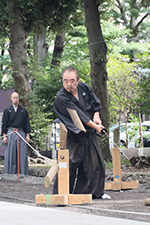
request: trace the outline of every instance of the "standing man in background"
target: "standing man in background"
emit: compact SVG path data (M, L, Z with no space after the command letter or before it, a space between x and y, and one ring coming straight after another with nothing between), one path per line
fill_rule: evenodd
M68 67L63 70L62 76L63 86L58 93L54 103L54 109L58 117L60 122L64 124L68 130L67 141L67 149L69 149L69 165L70 181L69 179L70 187L70 193L81 194L92 194L93 199L94 198L111 199L110 195L104 194L105 174L105 168L103 156L99 145L97 137L96 132L101 133L101 130L104 128L101 123L100 116L101 107L100 100L96 96L90 87L84 83L79 82L79 78L77 70L73 67ZM79 130L74 124L66 108L71 109L76 111L86 130L86 132ZM57 178L54 185L53 193L56 194L58 190L57 185ZM76 176L78 170L78 178L75 186L74 187Z
M4 110L4 111L2 119L2 131L3 141L5 144L4 173L11 174L16 174L18 170L17 165L17 135L14 131L12 134L8 135L10 133L15 129L17 129L19 134L28 142L30 141L30 134L31 130L30 127L29 116L27 110L19 104L19 95L16 91L11 94L11 99L12 105ZM22 174L28 175L28 161L27 146L25 142L19 137L19 173Z

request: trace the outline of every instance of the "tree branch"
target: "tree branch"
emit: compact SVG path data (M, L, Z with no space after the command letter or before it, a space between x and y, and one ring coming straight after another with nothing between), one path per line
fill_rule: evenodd
M127 24L127 20L125 15L125 11L123 6L120 1L121 0L116 0L117 3L118 1L118 6L116 3L115 5L120 11L122 18L122 19L124 22L124 24Z
M136 30L143 21L149 14L145 14L137 24L137 25L135 26Z

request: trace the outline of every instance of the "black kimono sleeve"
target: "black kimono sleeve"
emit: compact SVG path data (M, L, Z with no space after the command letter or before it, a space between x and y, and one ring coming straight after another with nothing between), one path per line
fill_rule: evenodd
M92 115L96 112L99 112L100 115L102 107L99 99L95 94L91 88L86 84L82 82L80 82L78 86L78 87L80 91L81 93L82 91L82 96L85 92L86 96L87 109L85 109L86 113L88 114L91 119L92 119L91 116Z
M24 130L26 133L30 133L31 131L29 119L28 111L26 109L25 118L24 126Z
M54 105L54 109L58 117L63 124L70 130L77 134L78 133L81 131L77 128L75 126L73 123L71 118L67 110L67 108L75 110L77 113L84 126L85 126L87 122L89 122L92 118L94 114L94 112L99 111L101 110L100 102L94 94L93 96L92 90L87 88L82 89L84 85L79 83L79 91L81 96L83 96L83 97L82 101L77 101L72 94L68 92L63 88L59 91L55 100ZM84 104L84 108L83 106Z
M67 110L67 108L75 110L79 116L79 117L84 125L91 119L72 101L71 102L69 97L59 92L55 100L54 105L54 109L58 117L67 128L75 133L79 133L80 131L73 123L71 118Z
M2 117L2 128L1 135L3 135L3 133L7 133L8 123L8 109L5 109Z

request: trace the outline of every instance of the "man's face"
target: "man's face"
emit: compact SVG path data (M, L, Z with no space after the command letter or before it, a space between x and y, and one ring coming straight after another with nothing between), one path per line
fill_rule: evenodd
M74 94L76 93L76 89L78 85L78 81L77 76L75 72L76 71L68 71L66 70L63 75L63 85L66 90L71 93Z
M12 104L16 106L18 105L19 101L19 95L16 93L12 93L11 98Z

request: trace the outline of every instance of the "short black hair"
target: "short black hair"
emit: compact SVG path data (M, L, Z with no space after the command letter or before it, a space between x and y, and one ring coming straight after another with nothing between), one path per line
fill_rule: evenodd
M72 66L68 66L70 67L66 67L63 71L62 74L62 81L63 79L63 75L65 71L70 71L68 72L74 71L76 74L77 80L79 80L79 77L78 72L76 68Z

